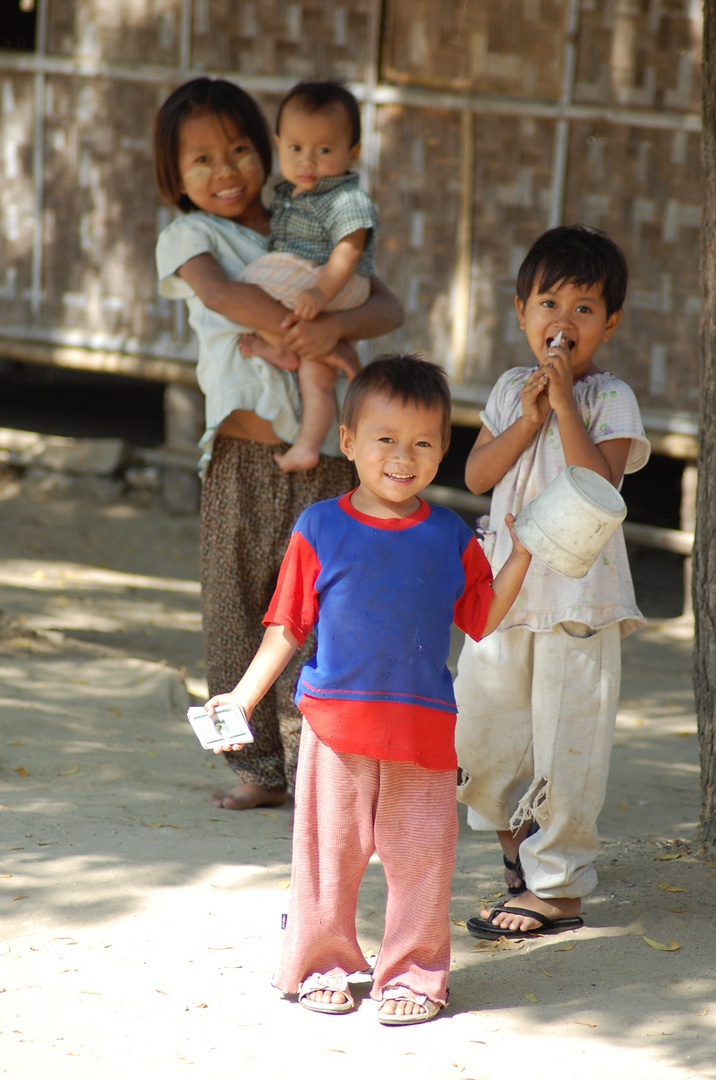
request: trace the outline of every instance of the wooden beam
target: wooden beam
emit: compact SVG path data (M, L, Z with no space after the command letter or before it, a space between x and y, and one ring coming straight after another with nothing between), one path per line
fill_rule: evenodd
M197 384L194 363L115 351L75 346L66 346L49 343L0 338L0 354L1 358L49 366L130 377L195 388Z

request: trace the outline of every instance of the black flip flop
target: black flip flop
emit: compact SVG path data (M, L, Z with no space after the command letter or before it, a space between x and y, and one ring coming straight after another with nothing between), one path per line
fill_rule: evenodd
M495 940L501 937L510 938L522 938L563 932L579 928L583 925L583 920L580 916L551 919L533 910L499 904L492 908L488 918L484 919L480 916L473 917L467 921L466 926L471 936L482 939ZM540 927L526 931L505 929L494 925L494 917L504 911L523 915L539 922Z
M506 869L518 875L521 882L519 886L508 886L508 891L511 896L518 896L528 889L524 877L524 871L519 856L514 862L508 859L506 855L503 855L503 863Z
M510 860L503 853L503 863L506 869L518 875L522 883L518 886L508 886L508 891L513 897L521 894L527 890L527 885L525 879L525 875L518 852L516 860L514 862ZM525 839L533 835L539 830L539 825L533 820L529 831Z

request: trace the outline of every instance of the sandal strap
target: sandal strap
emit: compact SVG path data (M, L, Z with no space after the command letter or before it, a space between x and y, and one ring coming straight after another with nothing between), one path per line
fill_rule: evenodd
M516 873L523 877L523 869L518 855L516 860L512 861L505 855L503 855L503 864L510 872Z
M496 905L490 909L490 916L484 921L490 923L494 923L495 916L501 913L514 914L521 915L525 917L533 919L538 922L541 926L545 926L552 921L546 916L534 910L519 907L503 903Z
M318 991L325 991L340 992L348 995L348 981L347 976L343 973L336 973L326 974L314 972L301 982L299 989L299 994L306 994Z
M417 994L408 988L403 986L388 987L383 991L382 1000L408 1000L415 1004L424 1007L430 999L424 994Z

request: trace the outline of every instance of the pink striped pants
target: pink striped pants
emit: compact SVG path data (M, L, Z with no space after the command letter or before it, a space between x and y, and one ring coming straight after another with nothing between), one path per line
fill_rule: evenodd
M273 298L293 309L300 292L315 286L323 267L292 253L275 251L253 260L240 274L238 280L258 285ZM370 279L363 274L354 274L335 297L327 304L325 310L330 311L350 309L361 305L367 300L370 293Z
M384 934L374 973L372 997L381 1001L384 989L401 985L440 1004L446 1003L450 953L449 907L458 828L455 771L434 771L406 762L385 761L353 754L337 753L320 741L304 719L298 762L291 884L288 919L280 964L272 984L287 993L295 993L302 979L313 973L364 971L369 966L356 938L356 915L359 886L373 851L379 853L387 881L387 903Z

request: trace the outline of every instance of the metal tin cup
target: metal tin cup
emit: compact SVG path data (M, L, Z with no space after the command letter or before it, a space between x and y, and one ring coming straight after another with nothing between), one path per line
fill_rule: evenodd
M590 469L579 466L567 466L545 487L543 491L518 514L515 520L515 529L519 538L528 550L551 569L569 577L580 578L586 575L604 546L625 518L627 510L623 498L610 482Z

